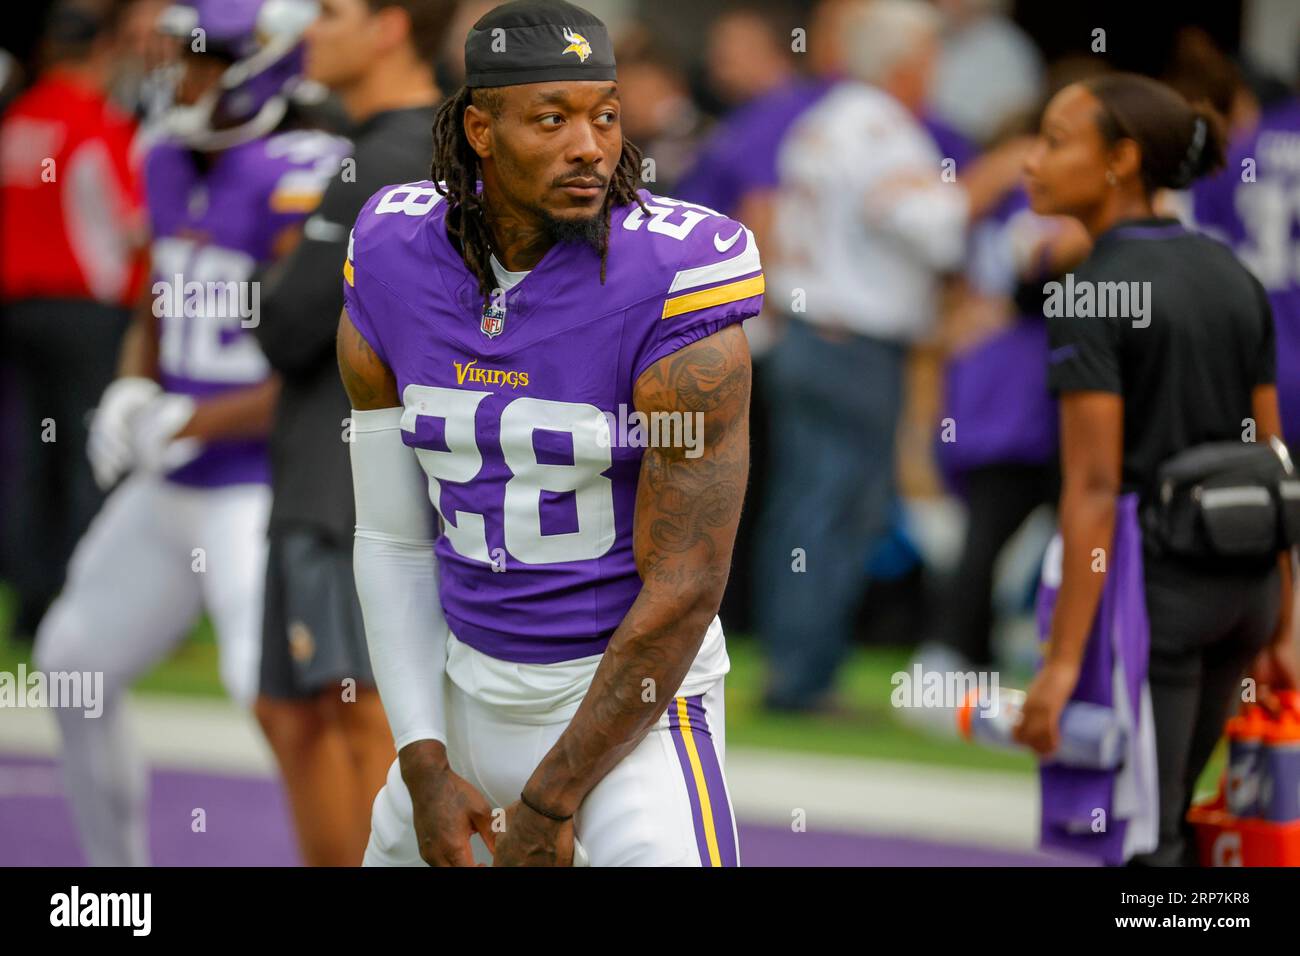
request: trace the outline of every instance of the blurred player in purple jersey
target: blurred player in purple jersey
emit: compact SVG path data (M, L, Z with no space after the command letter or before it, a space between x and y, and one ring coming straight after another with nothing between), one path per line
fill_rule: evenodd
M723 678L730 667L717 611L726 581L748 468L749 355L740 323L760 309L764 282L754 236L743 225L709 209L637 190L641 154L623 138L612 46L598 18L561 0L521 0L498 7L477 21L466 42L467 84L442 107L435 125L434 180L382 188L357 217L344 270L345 311L339 328L339 366L354 407L355 569L373 667L399 755L374 806L368 865L468 864L491 853L496 864L737 865L737 841L724 776Z
M1277 387L1283 427L1288 446L1300 445L1300 98L1293 98L1264 112L1257 127L1232 142L1224 171L1195 184L1192 190L1192 213L1197 227L1230 245L1265 288L1272 308L1277 340Z
M255 0L202 0L168 10L160 25L185 43L184 69L163 137L151 147L144 165L151 234L153 281L124 344L119 376L104 394L92 424L89 451L97 481L116 488L73 556L67 587L39 627L36 657L42 670L103 672L104 710L97 719L71 709L58 710L67 788L89 862L98 865L140 865L147 862L144 808L146 773L128 735L121 701L127 687L182 639L204 610L211 616L219 642L221 679L234 699L250 705L256 692L269 493L265 438L278 385L248 329L259 320L254 270L289 249L347 149L344 141L308 130L281 131L289 112L288 90L301 69L300 34L315 13L312 4Z

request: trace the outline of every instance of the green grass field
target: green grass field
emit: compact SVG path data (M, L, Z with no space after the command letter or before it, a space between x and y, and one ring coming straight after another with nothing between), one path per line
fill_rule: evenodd
M1031 773L1035 765L1027 754L992 750L956 740L936 739L901 723L890 701L891 675L908 667L909 651L903 648L855 648L841 673L839 690L844 712L832 717L795 716L765 712L760 706L765 667L756 641L737 635L727 641L733 669L727 679L727 736L729 744L815 753L907 761L947 766ZM137 684L139 691L216 696L224 694L217 677L217 649L210 626L205 619L175 651ZM10 600L0 590L0 669L12 672L20 661L30 664L29 647L9 639ZM1202 777L1201 790L1212 789L1222 768L1222 747Z

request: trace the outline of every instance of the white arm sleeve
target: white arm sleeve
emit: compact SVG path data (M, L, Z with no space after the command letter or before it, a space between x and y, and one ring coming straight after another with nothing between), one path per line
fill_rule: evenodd
M432 538L432 510L425 480L411 449L401 441L401 407L383 409L352 412L353 429L350 450L357 520L354 547L354 572L373 672L397 750L423 738L446 742L443 689L448 629L439 600Z

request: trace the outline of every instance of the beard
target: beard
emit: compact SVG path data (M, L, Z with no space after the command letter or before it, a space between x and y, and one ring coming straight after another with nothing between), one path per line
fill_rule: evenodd
M606 233L606 224L604 202L592 216L580 218L559 218L544 210L538 210L543 227L550 238L557 243L574 243L588 246L598 253L601 252Z

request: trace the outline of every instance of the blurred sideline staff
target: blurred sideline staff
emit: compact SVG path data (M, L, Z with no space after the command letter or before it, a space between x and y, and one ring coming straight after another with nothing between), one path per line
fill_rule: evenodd
M1058 745L1060 713L1071 696L1107 696L1113 675L1103 671L1111 643L1132 687L1149 682L1149 702L1132 695L1139 739L1153 731L1155 768L1137 766L1135 774L1157 772L1157 793L1140 796L1138 816L1150 821L1149 829L1131 821L1120 853L1107 859L1150 865L1186 865L1196 859L1185 818L1197 778L1212 752L1251 661L1260 683L1276 688L1294 684L1294 655L1289 636L1290 564L1274 531L1245 546L1253 513L1240 507L1211 516L1209 498L1155 491L1176 469L1192 477L1210 474L1226 456L1249 458L1233 480L1250 468L1279 469L1269 438L1279 436L1273 323L1263 288L1223 246L1153 214L1152 197L1161 188L1179 189L1223 163L1223 143L1215 119L1155 80L1120 73L1069 86L1052 100L1025 171L1034 211L1078 218L1094 239L1093 253L1073 274L1076 289L1110 283L1129 289L1131 307L1094 315L1092 310L1066 308L1049 313L1051 387L1059 394L1062 468L1060 580L1040 673L1031 686L1017 736L1045 755ZM1044 767L1044 832L1064 821L1073 788ZM1208 540L1184 537L1181 516L1192 514L1209 532ZM1211 459L1208 468L1186 456L1190 449ZM1103 574L1096 567L1097 553L1108 555Z
M68 558L103 500L85 457L88 415L113 376L116 355L143 277L143 200L138 173L130 158L135 122L111 102L108 95L121 45L119 26L123 5L109 0L63 0L51 9L41 51L44 68L35 84L13 103L0 130L0 247L0 295L3 299L5 349L21 402L19 469L4 508L8 541L16 555L10 573L19 599L14 633L29 638L62 585Z
M432 122L439 95L433 79L433 62L455 8L454 0L321 0L321 14L306 33L306 75L335 91L354 123L351 174L332 178L295 251L263 275L263 321L253 331L271 365L284 380L270 441L273 490L259 697L256 712L283 773L304 862L310 865L358 865L370 830L370 808L394 758L393 742L371 672L352 568L352 546L355 517L347 440L350 405L339 378L334 348L350 228L364 204L381 186L427 178L432 155ZM356 680L355 700L343 692L346 679Z
M774 255L768 301L786 314L785 331L767 359L766 390L773 449L770 485L759 516L756 613L773 674L765 702L776 709L807 710L825 706L837 667L850 643L854 613L866 586L864 567L870 546L888 527L894 494L894 449L908 348L933 330L941 278L962 266L969 217L982 215L1009 189L1018 174L1019 152L999 154L952 177L943 177L942 157L922 120L942 22L931 7L902 0L875 0L841 6L845 78L794 120L778 159L780 183L771 238Z

